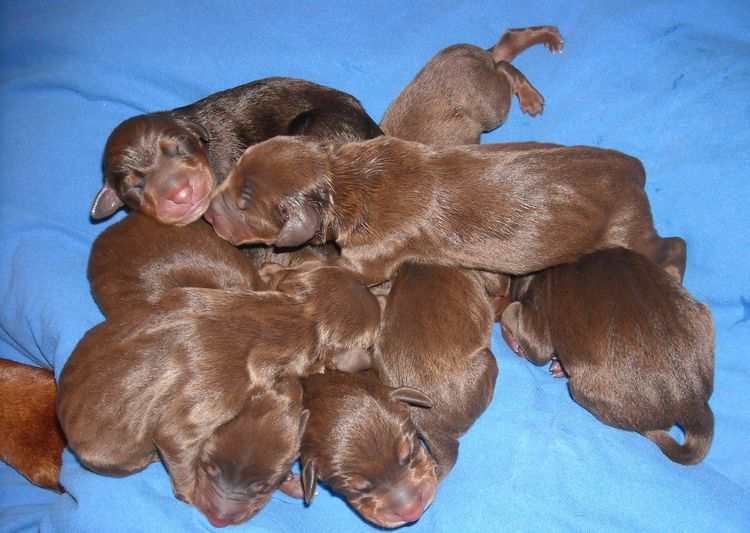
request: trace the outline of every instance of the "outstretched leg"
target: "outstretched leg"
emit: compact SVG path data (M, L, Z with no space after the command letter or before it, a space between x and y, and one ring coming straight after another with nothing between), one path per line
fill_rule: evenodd
M506 76L511 84L512 91L517 97L522 111L532 116L543 113L544 101L543 97L531 84L524 74L509 63L505 61L499 61L495 67L497 72Z
M562 52L564 42L557 28L553 26L539 26L533 27L507 30L500 38L498 42L489 50L495 62L505 61L510 62L521 53L531 46L538 44L544 44L546 48L552 52Z

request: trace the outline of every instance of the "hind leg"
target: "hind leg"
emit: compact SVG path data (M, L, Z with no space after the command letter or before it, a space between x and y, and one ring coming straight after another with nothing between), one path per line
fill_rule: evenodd
M531 84L524 74L507 62L501 61L496 64L496 71L500 74L505 75L511 84L512 92L517 96L521 110L533 117L543 112L544 102L544 98Z
M538 44L543 44L552 52L562 52L564 42L557 28L553 26L538 26L534 27L507 30L500 38L498 42L489 50L495 62L505 61L510 62L521 53L531 46Z

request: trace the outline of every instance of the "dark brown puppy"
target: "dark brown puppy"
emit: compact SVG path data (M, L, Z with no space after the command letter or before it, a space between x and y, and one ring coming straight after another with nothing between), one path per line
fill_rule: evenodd
M424 265L405 263L399 270L388 297L375 347L373 366L385 384L396 387L407 386L421 390L432 399L432 409L411 409L411 416L437 464L437 480L442 480L456 462L460 438L486 409L492 399L498 368L489 346L494 315L480 274L437 265Z
M369 138L379 135L380 130L355 98L343 92L299 79L275 77L265 79L213 94L193 104L169 111L136 116L121 123L111 134L106 144L103 163L104 183L93 204L91 216L96 219L107 217L124 205L141 212L163 223L183 225L200 218L207 207L214 187L224 180L233 164L247 147L277 135L312 135L337 142Z
M3 359L0 359L0 459L10 465L37 486L62 492L59 477L65 441L55 415L56 387L52 371Z
M406 404L419 405L423 411L430 405L430 399L415 389L385 387L372 373L346 374L328 370L324 375L310 376L304 380L304 406L311 412L301 446L302 474L305 496L308 503L313 499L318 478L336 492L342 495L365 518L378 526L392 528L417 520L432 501L436 492L435 463L419 441L418 432L409 415Z
M648 200L642 186L645 180L643 165L636 159L616 151L589 147L560 147L504 144L437 149L387 136L363 142L327 146L292 137L277 137L248 149L212 201L206 216L219 235L235 244L257 242L288 246L304 243L316 235L335 241L342 251L342 259L372 284L384 281L406 260L449 265L520 275L567 262L601 248L622 245L656 259L662 248L662 240L654 230Z
M714 360L714 330L709 308L693 299L675 278L641 255L621 247L588 254L576 263L552 268L536 275L514 281L514 301L504 312L502 319L505 336L514 351L537 364L545 364L556 354L559 359L553 371L567 371L571 396L604 423L623 429L639 432L655 442L670 459L681 464L696 464L704 458L711 444L713 432L713 415L707 402L713 391ZM666 431L678 423L686 433L685 442L680 446Z
M381 309L363 285L345 284L344 288L324 299L309 289L302 295L277 292L245 292L190 288L172 289L154 306L133 309L90 330L79 343L62 372L57 412L72 450L87 467L104 474L124 475L136 472L157 458L157 450L168 468L176 495L188 503L195 503L216 524L238 523L248 519L284 480L297 451L303 418L299 397L278 388L277 383L283 376L301 377L341 362L342 369L361 370L363 346L371 344ZM330 308L340 309L339 298L348 304L349 314L338 317L336 329L329 331L320 316L334 316ZM212 469L197 463L206 446L211 451ZM236 495L215 485L230 479ZM274 472L274 477L257 482L263 472ZM262 446L255 443L261 433L268 442ZM240 501L244 504L222 503L222 497ZM207 473L208 477L201 485L195 478ZM250 449L235 457L231 451ZM233 441L241 435L245 436L240 445ZM337 278L355 275L341 271ZM264 464L260 473L252 465ZM361 298L363 290L371 300ZM217 482L208 490L208 481ZM357 316L359 310L369 316Z
M553 25L529 28L508 30L490 50L467 44L452 45L435 55L399 95L386 111L380 125L384 133L406 140L416 141L435 146L447 146L463 144L478 144L482 132L491 131L505 122L510 111L513 95L517 96L522 110L533 116L542 112L544 100L523 74L510 64L513 58L532 45L543 44L552 52L562 51L563 41L558 30Z

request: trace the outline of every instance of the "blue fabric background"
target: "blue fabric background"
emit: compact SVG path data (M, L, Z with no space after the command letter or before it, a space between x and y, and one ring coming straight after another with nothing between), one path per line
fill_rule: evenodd
M434 504L410 531L573 530L750 531L750 352L750 228L748 210L750 198L750 6L744 1L496 1L375 2L175 1L122 0L57 3L33 1L0 3L0 356L61 370L77 340L102 318L90 295L85 273L91 241L113 220L93 225L87 215L101 181L101 154L107 135L120 121L135 114L183 105L216 91L270 75L297 76L354 93L377 121L389 103L435 52L460 41L490 47L507 27L556 24L565 38L565 53L551 56L542 46L527 51L514 62L546 98L545 115L532 120L515 106L507 125L484 137L484 142L536 140L611 147L633 154L644 162L656 226L662 235L683 235L689 246L686 287L713 310L717 333L715 394L710 402L717 418L713 450L700 466L684 467L671 463L645 438L605 426L571 400L564 382L512 355L496 331L493 345L501 369L492 406L462 440L459 463L440 487ZM174 499L162 464L125 479L106 478L83 470L71 454L65 453L62 480L70 494L58 495L34 487L10 468L0 463L0 531L185 531L213 529L198 511ZM373 531L338 498L323 489L310 508L279 493L254 520L232 531Z

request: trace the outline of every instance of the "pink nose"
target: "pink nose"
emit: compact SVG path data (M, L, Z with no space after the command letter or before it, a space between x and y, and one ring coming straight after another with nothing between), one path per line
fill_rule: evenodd
M403 520L408 523L417 521L422 515L424 511L421 499L420 497L419 499L407 507L403 509L396 512L397 516L398 516Z
M181 181L168 192L168 199L177 204L186 204L191 203L193 195L193 189L188 181Z
M210 513L206 513L206 517L207 517L209 521L214 527L221 528L225 527L231 523L229 519L220 518Z

